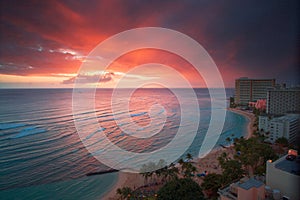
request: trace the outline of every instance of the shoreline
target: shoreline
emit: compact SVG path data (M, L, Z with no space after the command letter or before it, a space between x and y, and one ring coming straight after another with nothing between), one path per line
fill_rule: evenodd
M222 153L226 152L229 156L233 156L233 151L234 151L232 146L228 146L227 148L220 147L213 149L202 158L194 158L196 169L197 167L197 173L201 173L205 171L209 173L221 173L222 171L221 167L220 167L217 159ZM102 198L106 200L112 200L116 199L116 191L117 189L125 186L134 189L144 184L144 179L140 174L136 173L128 173L119 171L115 186L114 184L111 189L104 194ZM252 137L253 133L253 125L255 121L255 117L253 113L251 113L237 109L231 108L227 108L228 111L241 115L247 119L247 130L244 134L245 139ZM199 184L201 184L203 180L202 178L197 178L197 177L193 179Z
M132 173L119 171L118 173L118 177L116 181L115 185L112 186L110 190L105 193L104 194L101 198L102 199L109 200L113 200L117 199L116 196L116 192L118 188L126 187L130 187L133 189L135 189L143 185L144 185L144 178L138 173Z
M246 112L248 111L243 111L238 109L232 108L228 108L227 110L241 115L247 118L248 119L247 130L245 137L245 139L248 139L252 137L253 135L254 128L253 127L255 120L255 115L252 113Z

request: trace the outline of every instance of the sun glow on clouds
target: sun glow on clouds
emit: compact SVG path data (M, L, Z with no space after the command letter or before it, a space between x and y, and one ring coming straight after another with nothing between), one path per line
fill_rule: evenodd
M141 84L147 81L155 87L155 82L161 80L169 82L172 87L181 87L180 83L169 74L169 72L159 67L150 65L142 70L137 70L133 73L130 73L130 71L140 65L148 63L160 63L164 65L169 66L179 73L189 81L193 87L205 87L205 84L202 79L200 74L198 74L192 66L183 59L176 55L169 52L153 49L145 49L133 51L121 56L115 60L106 69L106 71L99 70L98 66L101 66L101 62L108 58L113 49L108 49L107 55L99 56L88 56L69 48L48 49L41 47L41 49L34 49L37 51L46 51L52 54L59 54L64 55L64 59L68 62L76 61L82 63L82 64L87 62L92 65L94 70L81 73L82 74L72 73L51 73L45 74L41 73L25 75L1 75L0 83L29 83L33 85L39 85L44 84L43 87L53 87L49 84L55 85L55 87L73 87L76 79L76 83L80 84L80 87L100 87L111 88L115 87L120 80L123 79L121 87L134 87L138 84Z
M59 76L54 75L44 76L24 76L12 75L0 74L0 88L2 87L15 88L15 87L20 88L33 88L37 87L40 88L46 88L61 87L61 84L58 83L61 83L66 77L67 76L63 76L57 75Z
M288 1L271 3L266 1L261 3L258 10L256 2L249 2L244 5L232 2L216 4L211 1L188 1L184 3L180 1L152 1L148 3L141 1L93 1L89 3L77 1L10 1L1 1L0 28L1 35L0 40L0 82L13 80L21 83L30 77L34 80L38 77L44 77L47 82L53 76L54 83L63 87L71 87L71 84L62 84L63 81L75 76L82 63L86 63L107 58L107 56L91 58L86 57L90 51L102 41L113 35L129 29L143 27L164 27L179 31L191 37L201 44L209 52L219 68L226 85L232 87L236 78L243 76L266 78L275 78L282 77L298 84L299 69L299 61L297 52L298 31L294 28L298 21L297 2ZM130 56L122 63L108 70L115 73L114 77L104 84L109 84L117 79L117 72L126 73L131 66L140 63L140 59L149 56L142 54ZM194 87L206 87L203 83L198 82L202 78L191 69L187 70L186 65L179 63L175 69L191 81ZM155 55L164 62L155 62L171 66L174 62L169 61L168 56ZM161 69L157 69L154 76L168 78ZM143 71L136 75L146 77L146 72ZM167 38L156 38L164 43ZM64 77L57 74L73 74ZM171 80L175 86L177 80ZM108 51L113 50L113 45Z

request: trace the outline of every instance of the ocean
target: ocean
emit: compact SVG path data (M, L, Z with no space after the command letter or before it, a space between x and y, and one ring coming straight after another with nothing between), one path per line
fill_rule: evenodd
M97 144L104 141L94 139L99 133L92 130L92 124L90 120L94 114L101 125L101 130L112 143L125 150L136 153L142 153L155 151L168 144L175 136L180 126L187 126L187 124L180 124L182 104L189 105L190 101L188 97L181 102L177 100L175 95L169 89L149 89L143 88L134 92L129 103L129 115L133 122L137 124L144 135L148 133L157 133L152 136L150 141L146 138L136 139L123 133L123 129L131 125L125 120L129 117L122 106L126 98L122 99L122 95L126 96L128 93L127 89L120 89L115 109L111 110L112 89L98 89L95 96L95 110L81 110L75 113L72 112L72 89L0 89L0 199L99 199L117 182L117 173L110 173L92 176L85 176L89 173L106 171L110 169L93 156L93 150L97 151ZM195 89L200 111L200 121L195 138L184 154L188 152L197 157L211 117L211 103L209 94L207 89ZM222 145L228 145L227 137L241 137L246 132L247 118L227 110L224 128L215 146L216 149ZM85 136L79 135L74 123L74 119L84 123ZM160 105L152 117L160 120L150 120L153 113L149 112L153 105ZM233 89L226 89L227 98L233 95ZM91 141L87 150L81 139ZM185 89L176 89L184 94ZM165 122L161 121L162 116L166 117ZM121 123L115 123L116 118Z

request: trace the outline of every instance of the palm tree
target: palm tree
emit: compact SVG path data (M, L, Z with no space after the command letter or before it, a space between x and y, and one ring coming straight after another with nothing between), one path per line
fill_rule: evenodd
M184 172L184 176L185 178L190 177L191 177L194 172L196 172L196 167L191 164L193 163L186 163Z
M229 137L227 137L226 140L230 146L231 138Z
M133 196L134 192L133 191L130 187L124 187L122 188L118 188L117 190L117 194L121 195L120 196L120 198L121 200L128 199Z
M181 158L178 162L181 166L184 162L185 161Z
M139 173L144 177L144 184L147 184L148 182L148 180L149 176L151 180L153 173L154 172L141 172L143 173Z
M189 152L186 156L186 158L188 162L192 160L193 158L193 157Z
M169 180L178 178L178 175L179 171L177 167L176 168L174 163L171 163L168 167L166 171L165 178Z

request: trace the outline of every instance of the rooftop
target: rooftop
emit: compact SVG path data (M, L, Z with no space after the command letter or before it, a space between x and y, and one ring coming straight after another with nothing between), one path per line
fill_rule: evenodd
M238 199L237 195L238 192L238 188L242 188L243 189L248 190L255 187L256 188L258 188L264 185L264 183L254 178L243 177L245 178L240 179L240 180L229 185L219 189L218 192L220 195L225 196L230 199Z
M248 190L252 188L253 187L259 188L260 187L264 184L263 183L259 181L252 178L250 178L250 179L243 183L239 184L239 187L244 188L242 189Z
M295 91L299 92L300 91L300 87L296 87L282 88L271 87L267 88L268 91L275 92L291 92L289 91L295 92Z
M278 169L282 170L283 171L290 172L288 173L294 174L300 176L300 156L296 156L298 157L296 159L292 161L284 159L286 158L280 159L279 158L278 163L275 163L275 167Z
M299 118L300 116L300 115L296 114L287 114L285 115L280 117L274 118L274 121L287 121L285 120L291 121Z
M247 80L262 81L271 81L269 80L274 81L276 80L273 78L251 78L245 77L241 77L235 80Z

